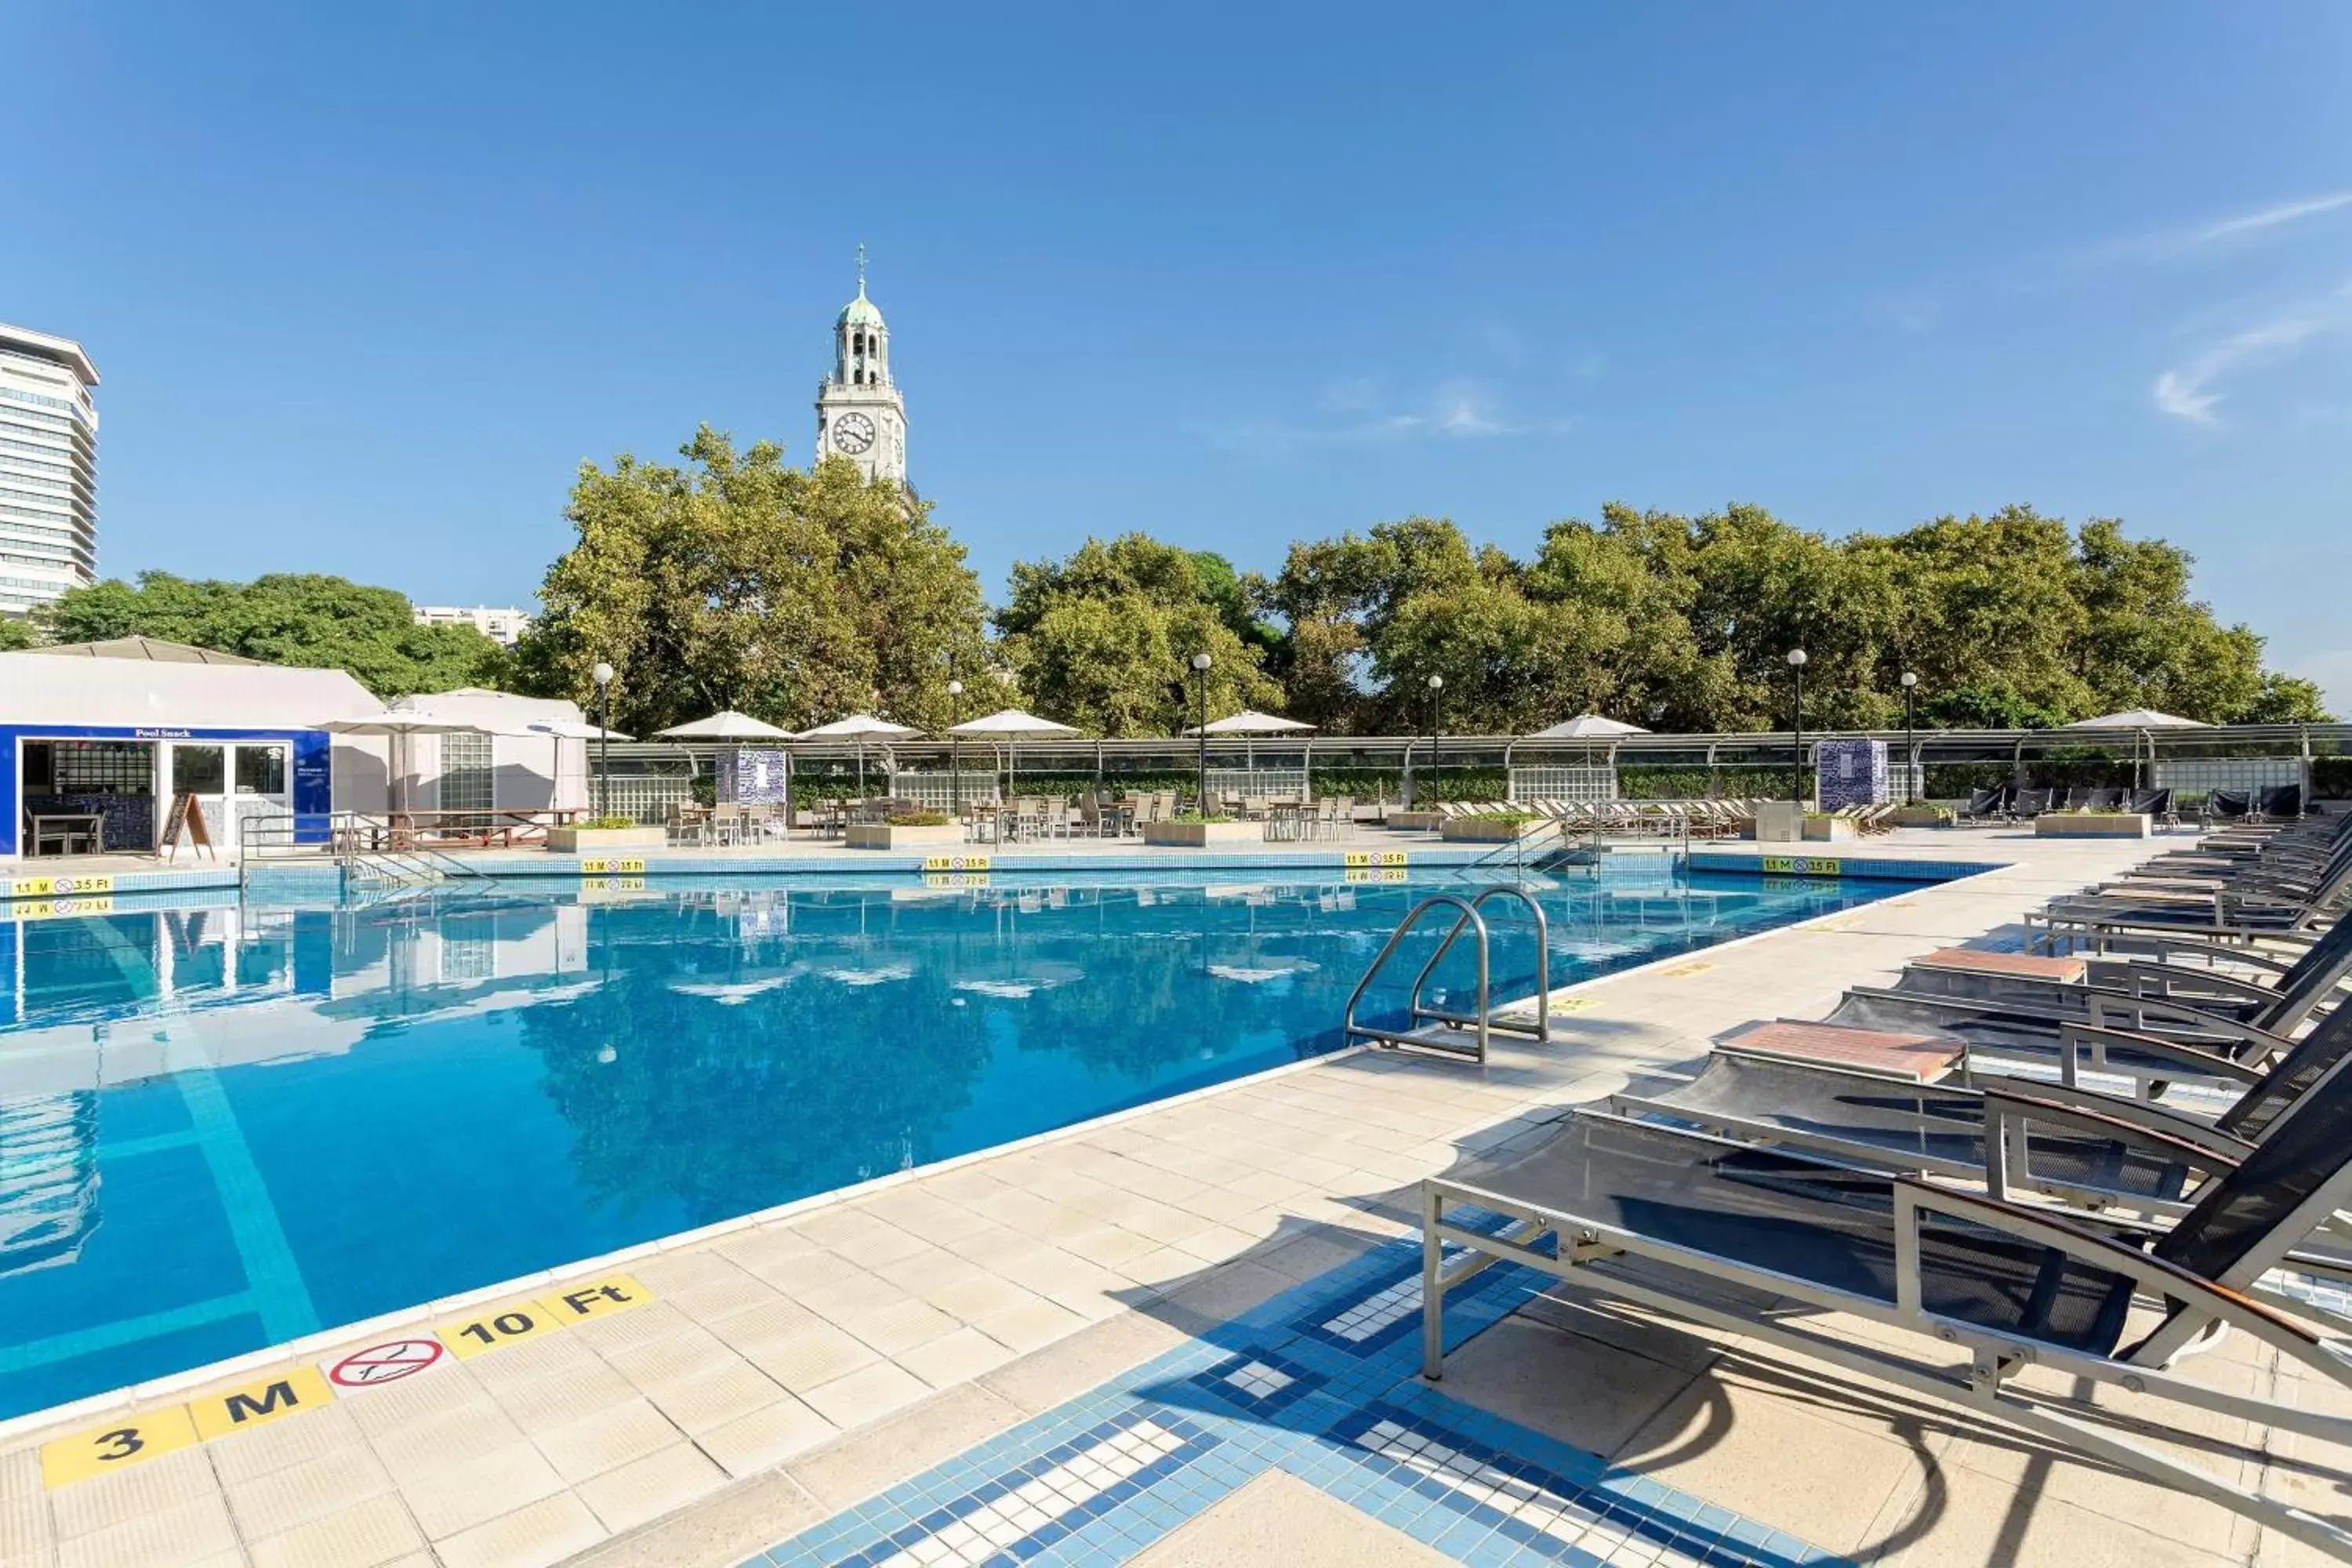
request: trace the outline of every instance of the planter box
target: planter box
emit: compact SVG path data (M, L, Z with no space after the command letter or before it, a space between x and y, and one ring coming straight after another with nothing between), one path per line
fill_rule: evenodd
M2151 835L2151 818L2147 814L2088 812L2084 813L2045 813L2034 817L2034 829L2036 837L2148 838Z
M894 826L887 824L862 823L847 825L845 842L849 848L887 850L947 845L961 845L965 840L965 829L958 823L927 826Z
M1803 840L1820 842L1848 841L1857 837L1855 825L1851 818L1814 816L1805 819L1802 828Z
M1263 843L1265 825L1256 822L1185 823L1168 821L1156 821L1144 824L1144 840L1147 845L1196 848L1229 844Z
M1794 802L1768 801L1758 804L1754 809L1754 819L1748 830L1748 836L1757 842L1797 842L1803 837L1803 814Z
M657 825L614 828L549 827L546 836L546 848L562 853L584 853L623 849L664 848L667 845L667 831Z
M1898 826L1942 826L1951 825L1955 819L1953 812L1948 808L1922 803L1897 807L1891 818Z
M1412 831L1427 831L1439 829L1447 819L1434 811L1398 810L1387 813L1384 825L1392 829Z
M1506 844L1549 835L1551 824L1540 817L1533 817L1523 823L1507 824L1460 818L1445 819L1440 826L1443 841L1492 844Z

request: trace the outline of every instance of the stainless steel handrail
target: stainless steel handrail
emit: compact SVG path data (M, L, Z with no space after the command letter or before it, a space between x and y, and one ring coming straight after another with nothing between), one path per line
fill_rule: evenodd
M1538 997L1536 1039L1549 1042L1549 931L1547 916L1535 898L1523 887L1499 883L1485 889L1471 899L1469 907L1474 912L1492 898L1503 897L1516 898L1527 906L1534 919L1538 963L1536 992ZM1410 1001L1414 1018L1425 1017L1459 1025L1468 1020L1421 1007L1420 992L1467 924L1470 914L1460 918L1423 966L1415 980ZM1479 1008L1482 1028L1485 1024L1487 1006L1483 980L1486 954L1481 942L1482 987Z
M1352 990L1343 1016L1343 1040L1374 1033L1388 1037L1385 1032L1367 1030L1356 1023L1356 1007L1390 956L1427 910L1444 904L1461 910L1455 931L1465 922L1475 929L1477 944L1477 1004L1475 1024L1478 1059L1485 1060L1490 1040L1488 1025L1490 980L1488 930L1474 901L1454 893L1441 892L1426 896L1401 921ZM1419 977L1409 1001L1408 1031L1422 1016L1418 1005Z

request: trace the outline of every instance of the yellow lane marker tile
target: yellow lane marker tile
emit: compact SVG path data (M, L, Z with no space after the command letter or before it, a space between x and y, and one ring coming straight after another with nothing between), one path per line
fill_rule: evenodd
M573 1322L624 1310L654 1299L652 1293L628 1275L617 1275L586 1284L560 1295L513 1304L499 1311L436 1326L435 1334L460 1359L469 1359L562 1329Z
M1668 967L1657 972L1660 975L1667 977L1686 977L1712 970L1717 966L1709 961L1696 961Z
M52 1489L125 1468L195 1444L199 1439L187 1408L176 1406L120 1419L110 1425L50 1441L40 1449L44 1486Z
M195 1401L187 1407L199 1437L208 1440L270 1423L284 1416L332 1403L333 1395L325 1377L313 1367L300 1367L275 1378Z

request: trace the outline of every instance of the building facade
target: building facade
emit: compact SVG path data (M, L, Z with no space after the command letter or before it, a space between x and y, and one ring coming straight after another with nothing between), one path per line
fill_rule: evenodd
M97 444L99 417L91 395L100 376L80 344L68 339L0 323L0 616L20 616L77 587L97 581Z
M517 607L413 605L414 623L422 626L469 626L504 646L513 647L531 624L534 617L529 611Z
M814 449L817 458L842 455L854 460L867 479L882 479L903 484L907 482L907 418L902 399L892 377L888 352L888 331L881 312L866 297L864 252L860 247L857 296L842 310L836 321L835 367L821 387L816 401L817 428Z

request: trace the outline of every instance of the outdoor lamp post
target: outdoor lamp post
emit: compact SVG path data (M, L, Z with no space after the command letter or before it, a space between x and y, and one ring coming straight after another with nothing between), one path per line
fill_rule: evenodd
M1210 814L1206 791L1206 679L1213 663L1212 656L1204 650L1192 655L1190 662L1195 679L1197 701L1197 719L1196 722L1198 778L1197 788L1198 811L1204 818Z
M1441 708L1444 677L1433 673L1427 678L1430 708L1431 763L1432 784L1435 784L1435 774L1441 757Z
M1802 647L1789 650L1786 658L1794 674L1794 697L1793 731L1795 744L1793 798L1802 813L1804 807L1805 782L1804 763L1802 695L1802 674L1809 657Z
M1905 804L1911 804L1924 790L1915 787L1915 773L1919 772L1915 731L1915 698L1919 678L1915 671L1905 670L1899 677L1906 705ZM1916 779L1916 784L1924 785L1924 778Z
M963 682L951 679L946 685L951 702L951 725L950 730L951 750L950 796L951 815L960 817L960 736L953 727L961 724L961 699L964 691Z
M609 746L611 687L615 672L611 663L600 660L593 668L592 674L600 696L600 734L598 740L598 816L610 816L609 791Z

